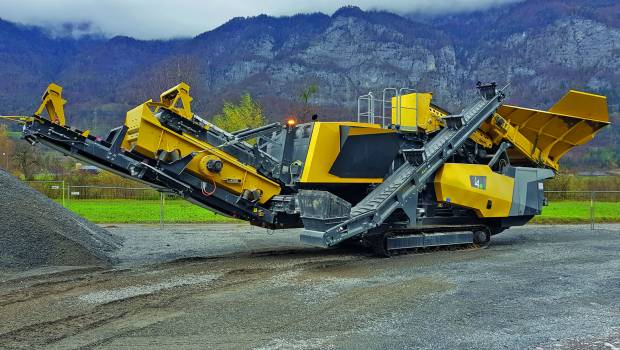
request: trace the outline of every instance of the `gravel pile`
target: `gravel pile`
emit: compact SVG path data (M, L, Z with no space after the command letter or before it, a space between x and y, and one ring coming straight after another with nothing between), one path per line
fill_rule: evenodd
M7 269L24 270L44 266L76 266L109 265L115 262L110 258L121 243L120 238L74 214L0 169L0 268Z

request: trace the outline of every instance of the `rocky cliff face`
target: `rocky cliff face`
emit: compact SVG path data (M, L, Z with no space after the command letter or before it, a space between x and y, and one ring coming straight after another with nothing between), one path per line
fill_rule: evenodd
M416 30L416 25L396 15L378 14L383 17L393 17L387 22L377 21L374 14L368 14L352 9L338 12L326 20L321 32L288 36L281 41L265 32L259 35L245 46L244 54L232 63L225 55L221 60L212 60L207 63L209 71L218 72L208 83L215 89L227 89L229 84L240 84L250 89L254 89L258 95L269 94L294 99L299 90L310 83L316 83L319 87L319 94L313 102L319 105L334 106L354 103L359 94L389 86L416 86L434 73L447 72L449 77L438 76L438 81L448 81L453 78L456 64L454 50L448 39L438 31L425 29ZM394 25L395 21L401 22L403 28ZM259 77L265 77L259 81L252 81Z
M511 101L537 107L547 108L569 88L582 89L607 95L613 111L619 111L620 89L620 28L618 21L620 6L615 1L599 0L587 2L550 0L543 2L530 0L487 11L448 17L401 16L384 12L365 12L353 7L343 8L332 15L312 14L280 18L264 16L234 19L219 28L190 39L167 41L142 41L120 37L110 39L90 37L80 39L50 38L42 29L20 27L0 20L0 100L4 112L30 113L47 83L53 80L65 86L69 112L79 116L78 126L104 128L121 121L126 110L181 80L188 81L192 86L197 112L209 116L218 110L223 99L234 99L247 90L261 101L268 115L276 120L296 109L300 90L312 83L317 83L320 92L310 100L320 113L338 117L352 118L358 96L372 90L380 93L384 87L408 87L434 92L435 101L456 112L473 97L475 81L496 81L500 84L511 82Z
M513 83L514 88L512 98L524 103L532 103L536 105L547 106L557 99L567 89L574 88L603 93L609 96L615 110L619 109L617 100L618 94L618 71L620 60L620 29L607 26L599 22L580 18L560 19L541 28L534 28L512 34L504 38L498 38L489 42L486 49L466 55L464 64L465 72L483 79L489 79L494 76ZM489 52L495 52L495 57L489 57Z

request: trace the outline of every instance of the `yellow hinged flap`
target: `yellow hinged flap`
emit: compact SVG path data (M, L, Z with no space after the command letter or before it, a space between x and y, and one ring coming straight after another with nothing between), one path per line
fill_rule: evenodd
M606 97L604 96L588 93L572 90L570 90L553 106L549 110L549 112L561 115L575 116L586 119L603 122L609 122L608 110Z
M550 158L553 162L557 162L564 154L574 147L586 143L592 139L598 131L609 124L606 98L602 96L571 90L548 111L532 109L509 105L504 105L499 108L497 113L507 120L537 148L541 150L541 156Z

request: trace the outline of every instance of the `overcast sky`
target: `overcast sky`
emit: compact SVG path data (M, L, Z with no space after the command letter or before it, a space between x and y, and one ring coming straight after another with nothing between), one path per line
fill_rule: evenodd
M91 23L87 31L99 31L108 36L124 35L142 39L161 39L193 36L217 27L235 16L255 16L263 13L274 16L290 15L308 12L322 12L331 14L340 7L347 5L356 5L366 10L375 9L386 10L402 14L414 12L435 13L455 13L475 10L517 1L513 0L371 0L351 1L329 0L149 0L0 0L0 18L15 22L50 27L58 29L65 23Z

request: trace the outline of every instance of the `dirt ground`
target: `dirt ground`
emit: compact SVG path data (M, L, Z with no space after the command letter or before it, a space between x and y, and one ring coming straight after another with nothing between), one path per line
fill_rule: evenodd
M3 272L0 276L0 348L99 349L521 349L620 349L620 225L604 225L591 232L587 226L530 226L512 229L495 237L489 249L445 251L405 255L387 259L371 257L370 253L348 249L322 250L302 246L295 231L270 232L241 225L179 225L165 227L128 225L108 228L126 239L124 247L118 254L121 263L113 269L53 267L18 273Z

